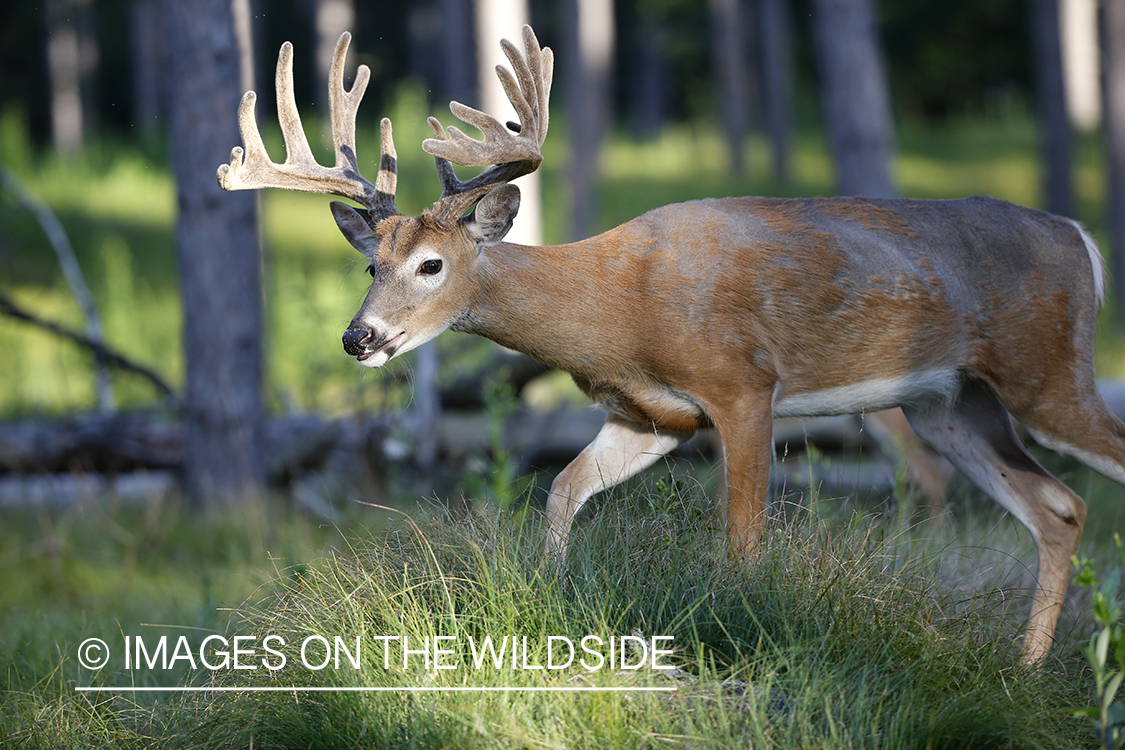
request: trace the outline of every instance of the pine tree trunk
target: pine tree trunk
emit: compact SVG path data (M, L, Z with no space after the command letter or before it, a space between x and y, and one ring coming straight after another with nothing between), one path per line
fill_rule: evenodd
M1032 32L1034 56L1034 67L1039 118L1042 130L1042 149L1045 168L1043 182L1045 205L1048 211L1068 216L1072 209L1071 164L1071 130L1067 112L1060 33L1059 0L1036 0L1032 5Z
M595 233L596 221L598 166L602 142L609 119L610 99L610 76L615 36L612 4L607 0L569 0L562 4L564 14L566 89L572 160L568 171L571 199L571 217L568 241L584 239Z
M478 81L478 108L502 122L518 119L506 97L495 73L495 65L509 65L500 47L500 39L508 39L522 49L521 25L531 22L527 0L474 0ZM535 172L518 179L513 183L520 188L522 195L519 213L505 241L523 244L543 244L541 183L540 172Z
M219 188L214 172L240 140L235 121L240 94L240 55L231 0L161 0L171 63L170 141L176 178L179 213L176 236L183 306L186 388L184 411L185 448L184 491L197 505L224 506L263 493L267 474L263 447L262 360L264 329L262 323L261 258L255 193L226 193Z
M1104 54L1104 100L1109 180L1108 220L1111 242L1111 279L1113 286L1113 303L1115 316L1118 326L1125 327L1125 0L1106 0L1104 10L1103 46Z
M786 184L790 179L790 147L792 123L792 66L791 41L792 31L788 3L784 0L762 0L759 4L758 23L761 52L763 92L762 107L771 148L771 160L773 179Z
M742 176L746 173L745 142L749 130L750 86L754 77L750 67L752 56L747 49L751 46L746 20L747 10L740 0L709 0L712 43L712 64L717 80L717 113L727 143L730 170L733 175Z
M884 63L877 35L876 24L871 0L814 0L812 4L814 41L820 79L822 103L832 151L837 168L838 189L842 194L875 197L893 197L897 191L892 175L894 144L893 128Z

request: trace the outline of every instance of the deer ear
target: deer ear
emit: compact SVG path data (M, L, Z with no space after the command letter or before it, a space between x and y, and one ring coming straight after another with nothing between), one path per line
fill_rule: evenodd
M499 243L511 228L520 205L520 192L518 187L510 184L504 184L493 189L482 198L469 216L463 220L471 237L480 245L490 245Z
M373 254L377 246L377 239L375 231L366 215L367 212L362 209L357 209L338 201L332 201L330 207L334 217L341 231L350 244L362 253L369 256Z

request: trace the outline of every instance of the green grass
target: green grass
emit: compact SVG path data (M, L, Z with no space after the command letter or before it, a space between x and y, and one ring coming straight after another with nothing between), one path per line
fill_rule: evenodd
M1072 748L1089 744L1090 729L1063 709L1087 703L1089 676L1068 649L1067 630L1044 670L1024 667L1014 642L1027 606L1019 564L999 564L968 580L958 572L966 557L1003 559L1022 543L993 512L972 520L993 525L967 537L953 523L936 530L904 529L894 520L840 512L829 502L773 522L759 558L732 564L706 501L692 484L676 482L619 491L580 522L564 569L544 564L538 517L477 512L456 521L438 512L401 518L380 532L332 536L328 553L317 557L307 539L287 562L246 562L255 555L217 541L211 561L215 590L235 591L229 619L191 603L146 605L195 628L144 630L133 621L94 620L54 649L37 643L38 664L19 666L28 648L4 643L8 691L0 701L8 747L367 748L517 747ZM165 634L199 643L208 633L284 639L285 668L152 675L147 669L84 671L74 663L77 639L97 635L116 648L125 636ZM527 638L527 665L547 665L550 636L616 638L633 633L670 637L675 675L652 669L527 669L474 663L469 639ZM168 684L237 687L676 687L675 692L438 692L196 693L178 696L75 694L74 685L124 686ZM360 666L303 667L298 645L311 636L360 640ZM422 656L407 656L391 641L389 669L385 664L381 636L444 638L446 670L427 669ZM30 620L27 629L44 628L47 642L63 624ZM192 589L173 575L169 590ZM131 585L138 610L144 586ZM74 610L60 604L47 619ZM307 654L313 663L321 660L319 646Z
M123 633L154 639L224 631L231 613L283 581L278 576L298 574L302 565L316 563L330 544L339 543L343 533L362 534L386 522L381 514L352 512L339 528L320 525L281 503L250 504L221 514L205 515L171 501L150 503L143 507L93 500L62 510L5 510L0 525L0 570L6 585L0 588L0 746L9 747L18 738L23 747L57 747L61 737L84 738L76 746L100 746L125 726L132 735L134 710L152 703L154 695L139 702L126 699L87 700L73 691L73 686L95 684L105 677L83 668L75 658L80 643L93 636L119 645ZM130 673L130 685L176 685L191 675L181 662L173 670Z

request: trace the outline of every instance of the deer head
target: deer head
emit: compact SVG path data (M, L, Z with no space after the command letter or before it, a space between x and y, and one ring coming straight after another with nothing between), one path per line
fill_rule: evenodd
M269 160L254 118L255 93L247 92L239 108L239 124L245 148L234 147L230 163L218 167L219 184L227 190L273 187L343 196L363 205L362 209L334 200L331 210L345 238L367 258L372 285L361 308L343 335L344 350L366 366L374 367L433 338L459 321L472 297L471 267L483 247L500 242L512 225L520 203L519 189L508 182L534 171L542 161L540 149L548 130L548 106L554 59L550 48L541 48L530 26L523 26L524 55L506 39L500 43L515 73L497 65L497 74L521 122L504 125L491 116L457 102L449 104L452 114L481 131L480 141L451 126L447 131L435 117L428 118L434 137L423 141L422 148L434 156L443 191L440 200L418 217L401 216L396 209L397 161L390 120L381 121L381 159L375 185L361 176L355 152L355 114L370 77L369 68L360 66L350 92L343 88L343 68L351 34L344 33L337 44L329 79L330 115L337 163L331 169L318 164L312 156L295 103L292 73L292 47L287 41L280 50L276 76L278 113L288 156L281 165ZM462 182L451 164L488 167L475 177Z

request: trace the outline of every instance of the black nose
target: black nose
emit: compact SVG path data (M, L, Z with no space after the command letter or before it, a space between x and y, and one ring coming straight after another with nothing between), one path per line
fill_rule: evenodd
M364 343L370 339L372 334L370 330L363 328L348 328L342 336L343 347L346 353L351 356L358 356L365 350Z

